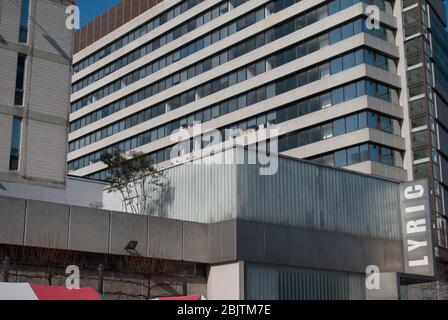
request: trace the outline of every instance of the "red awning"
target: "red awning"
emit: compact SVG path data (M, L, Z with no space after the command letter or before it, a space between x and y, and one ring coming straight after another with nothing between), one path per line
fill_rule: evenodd
M165 297L159 298L156 300L205 300L205 298L204 296L199 294L199 295L184 296L172 297Z

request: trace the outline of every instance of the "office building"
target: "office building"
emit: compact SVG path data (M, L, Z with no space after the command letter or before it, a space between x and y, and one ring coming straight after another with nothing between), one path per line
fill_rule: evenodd
M122 2L86 25L75 35L68 151L68 170L72 175L105 181L109 173L100 159L101 153L118 148L123 151L139 150L163 168L170 167L171 133L180 128L190 129L196 120L201 122L203 129L240 129L243 135L269 123L280 131L278 150L281 155L308 160L402 182L429 177L433 233L435 238L437 271L442 279L446 273L447 249L446 215L448 207L447 178L448 133L447 102L447 45L446 20L443 2L419 0L404 1L368 0L296 1L292 0L256 1L233 0L225 1L127 1ZM379 28L371 27L371 4L379 9Z
M0 181L64 189L66 184L66 145L67 124L69 111L70 77L73 31L65 28L66 13L64 9L74 1L30 1L2 1L0 8L0 67L2 71L0 77Z
M34 0L12 1L0 1L0 78L0 195L5 196L80 205L98 205L102 200L102 192L103 184L91 182L75 177L67 176L66 170L67 152L67 126L69 117L70 81L71 60L73 41L73 30L66 29L66 7L75 3L72 1Z

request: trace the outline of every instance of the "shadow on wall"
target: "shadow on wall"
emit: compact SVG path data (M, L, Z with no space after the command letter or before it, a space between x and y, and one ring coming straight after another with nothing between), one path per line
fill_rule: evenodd
M57 42L35 19L33 19L34 24L43 32L44 36L44 37L49 43L63 58L67 59L71 59L71 56L65 52Z
M174 201L175 195L175 189L172 184L170 180L167 178L166 182L161 185L157 190L153 192L152 198L148 205L147 209L145 211L147 215L168 218L168 210Z
M54 38L53 38L47 33L43 30L45 34L44 33L44 37L57 52L63 57L67 59L70 59L69 55L61 48Z

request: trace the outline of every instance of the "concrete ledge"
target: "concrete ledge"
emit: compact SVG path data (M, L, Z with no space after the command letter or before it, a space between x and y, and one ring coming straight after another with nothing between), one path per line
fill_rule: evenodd
M181 261L217 264L232 263L236 261L243 261L277 265L357 272L364 272L367 265L377 265L382 272L403 272L403 251L401 241L377 239L334 232L238 219L208 224L203 224L157 217L127 214L118 212L35 201L0 197L0 244L19 245L65 249L76 251L120 255L131 255L124 249L131 240L137 241L136 253L142 256Z
M22 244L24 237L25 221L26 201L21 199L2 197L0 197L0 243L5 244Z
M67 249L69 226L69 206L47 202L33 201L27 201L26 220L25 231L26 229L24 244L25 246L46 247L61 249Z
M110 212L108 211L90 208L72 206L71 208L70 225L69 250L102 253L109 253L110 227Z

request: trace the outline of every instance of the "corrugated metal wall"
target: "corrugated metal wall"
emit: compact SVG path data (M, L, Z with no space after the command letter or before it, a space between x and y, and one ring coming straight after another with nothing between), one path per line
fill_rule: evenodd
M393 182L344 171L285 158L279 158L279 169L277 174L272 176L259 176L259 165L243 166L238 167L238 217L247 219L279 224L283 224L336 232L394 240L400 240L400 211L399 184Z
M260 176L260 165L182 165L165 170L168 184L163 192L156 195L148 211L151 215L204 223L209 223L239 218L263 222L280 224L393 240L400 240L399 184L394 182L281 157L277 174L270 176Z
M264 299L279 300L360 300L365 299L365 278L363 274L356 273L342 272L296 268L290 268L257 264L245 263L245 299L252 300L259 300Z
M162 191L155 192L147 212L150 215L195 222L204 223L209 223L236 219L236 165L205 165L185 164L187 165L176 166L165 171L164 185Z

